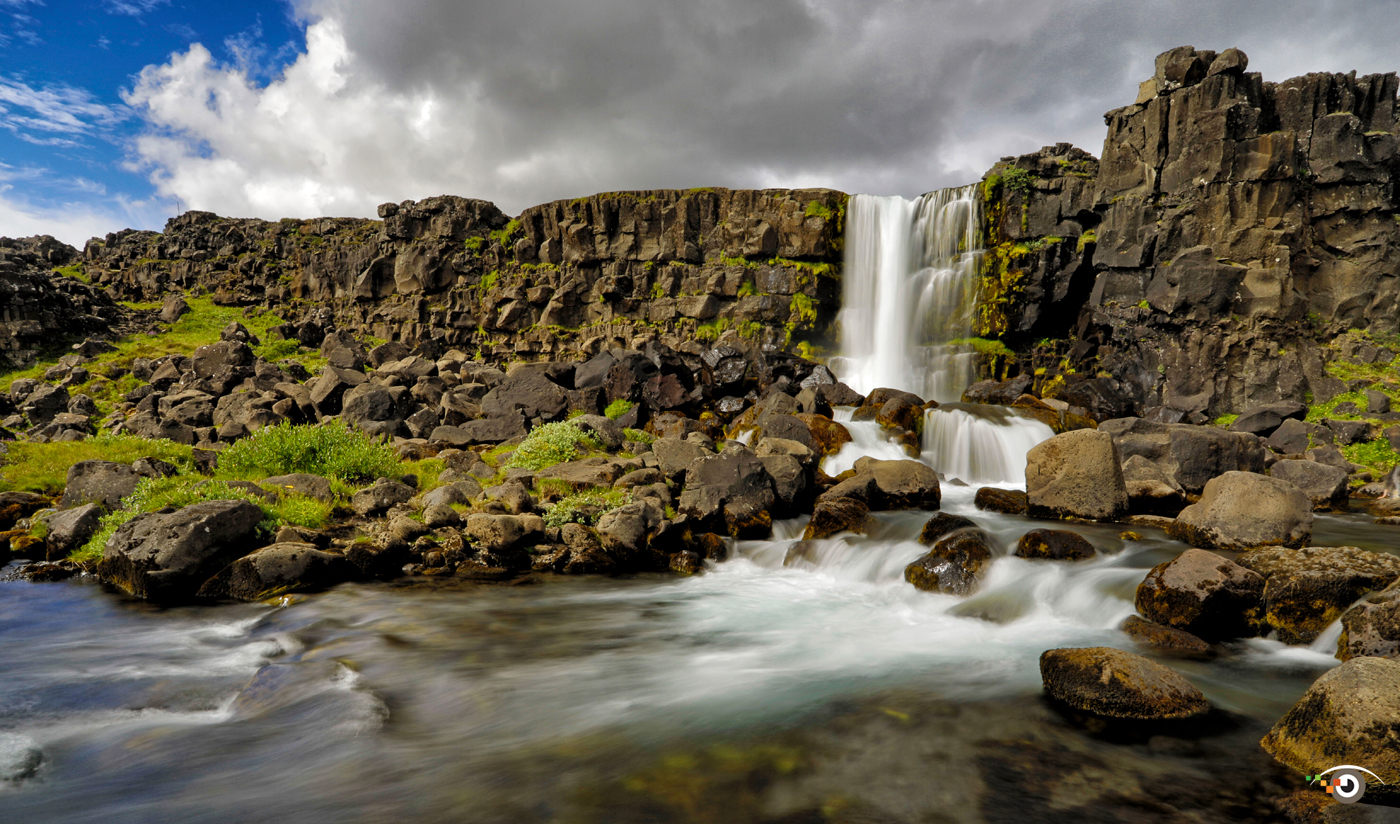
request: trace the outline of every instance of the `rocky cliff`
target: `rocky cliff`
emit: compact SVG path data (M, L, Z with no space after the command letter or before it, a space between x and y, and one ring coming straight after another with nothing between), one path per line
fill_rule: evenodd
M164 233L126 231L90 242L82 253L87 275L124 300L155 300L173 289L208 292L225 305L260 305L296 318L313 309L329 309L340 328L387 340L455 347L493 361L528 360L642 345L656 337L672 345L694 340L785 346L821 339L837 309L845 194L827 190L745 190L701 189L610 193L534 206L512 220L489 202L447 196L379 207L380 220L334 219L268 221L224 218L205 212L189 212L169 222Z
M1110 415L1157 409L1169 418L1213 416L1263 402L1331 398L1344 388L1323 369L1328 343L1352 329L1382 341L1400 331L1400 218L1397 201L1396 75L1312 74L1274 84L1247 70L1247 57L1233 48L1219 54L1183 46L1158 56L1155 76L1143 83L1136 103L1105 115L1109 129L1100 162L1064 145L1000 163L984 178L992 253L984 286L984 335L1002 335L1039 368L1042 385ZM1031 352L1040 337L1069 337L1073 341Z
M77 256L77 251L47 235L19 240L0 238L0 363L20 364L31 360L42 351L50 349L55 341L107 332L124 317L122 310L103 290L92 287L72 277L52 277L51 272L71 264Z

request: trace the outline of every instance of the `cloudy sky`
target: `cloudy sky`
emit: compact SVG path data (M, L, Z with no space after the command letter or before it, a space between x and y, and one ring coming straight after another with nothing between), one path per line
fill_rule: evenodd
M205 209L232 216L373 215L376 204L448 193L490 199L511 214L539 202L609 190L701 186L826 186L846 191L909 195L973 181L997 158L1068 140L1098 155L1104 134L1102 112L1131 102L1158 52L1183 43L1217 50L1239 46L1268 80L1315 71L1400 71L1400 0L1266 0L542 0L257 0L182 4L177 0L0 0L0 236L48 233L73 244L126 226L157 229L179 209Z

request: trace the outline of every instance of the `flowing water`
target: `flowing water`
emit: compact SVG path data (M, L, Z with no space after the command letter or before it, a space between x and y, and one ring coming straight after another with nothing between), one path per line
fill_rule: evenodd
M941 403L959 400L964 389L976 379L976 352L965 342L971 335L979 268L984 240L976 185L932 192L916 199L854 195L848 207L846 258L843 271L842 356L832 359L832 368L843 381L863 394L880 387L900 389Z

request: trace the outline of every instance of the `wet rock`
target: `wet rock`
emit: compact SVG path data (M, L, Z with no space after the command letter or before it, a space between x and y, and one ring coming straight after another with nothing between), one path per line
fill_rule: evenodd
M1135 605L1139 613L1151 621L1210 640L1220 640L1255 635L1256 619L1264 596L1265 578L1257 573L1213 553L1192 548L1170 561L1156 565L1136 590Z
M975 493L974 504L979 510L990 511L1004 514L1025 515L1028 509L1028 498L1026 493L1018 490L1009 490L993 487L982 487Z
M1054 699L1074 709L1107 718L1142 720L1179 720L1203 715L1210 710L1210 704L1196 687L1175 671L1137 655L1112 648L1049 649L1040 657L1040 669L1045 690Z
M1169 535L1197 547L1233 550L1242 550L1263 546L1301 547L1310 539L1313 519L1311 501L1301 490L1286 481L1246 472L1228 472L1207 483L1199 501L1183 510L1167 529Z
M937 474L933 469L919 461L909 460L897 460L887 461L864 457L857 460L854 467L857 475L868 475L874 480L874 493L868 502L873 510L882 511L912 509L934 510L939 507L941 495Z
M1299 702L1284 715L1261 741L1263 748L1283 764L1300 774L1313 775L1341 764L1360 765L1383 777L1400 775L1400 748L1395 745L1400 732L1400 661L1371 657L1353 659L1324 674L1312 685ZM1366 799L1394 803L1400 795L1395 786L1368 782Z
M1026 468L1028 511L1032 517L1073 517L1094 520L1113 520L1127 513L1128 497L1121 464L1113 438L1103 431L1083 429L1056 435L1028 451Z
M198 591L198 598L255 601L289 592L325 589L355 577L356 567L341 554L322 551L308 543L278 543L263 548L233 562L203 584Z
M1095 557L1096 551L1089 541L1076 533L1065 530L1035 529L1020 537L1014 554L1018 557L1052 560L1081 560Z
M358 540L347 547L344 554L347 560L359 570L360 575L366 578L386 580L398 577L402 573L403 567L411 561L412 557L408 544L398 543L382 546L366 540Z
M383 513L395 505L409 501L415 494L415 490L406 484L381 478L372 486L355 493L352 497L351 504L357 514L368 517Z
M1186 497L1180 485L1157 464L1140 455L1131 455L1123 462L1123 473L1129 501L1129 510L1135 514L1151 514L1174 515L1187 505Z
M1297 644L1310 643L1356 601L1371 592L1382 590L1400 578L1400 557L1384 553L1369 552L1355 547L1310 547L1298 550L1279 548L1260 549L1240 554L1238 564L1263 576L1266 582L1263 592L1263 619L1284 643Z
M962 529L947 535L934 544L928 553L905 568L904 579L920 590L966 596L976 588L993 556L990 539L981 529Z
M1270 470L1270 476L1291 483L1310 498L1314 510L1345 511L1348 507L1348 474L1346 470L1309 460L1288 459L1279 461Z
M1138 642L1166 652L1191 655L1204 655L1210 651L1210 645L1200 638L1188 632L1161 625L1133 614L1124 620L1119 629Z
M173 603L191 600L202 583L232 561L254 548L256 529L263 516L260 508L245 500L231 500L201 502L175 511L165 510L138 516L119 527L107 544L96 570L100 578L139 598L165 603Z
M671 571L684 575L693 575L704 571L704 560L698 553L688 550L684 550L671 557L669 564Z
M294 474L275 476L266 478L259 482L264 487L272 487L279 490L325 502L332 502L335 498L329 479L308 473L294 473Z
M1338 643L1337 658L1343 661L1358 657L1368 656L1400 659L1400 583L1394 583L1384 590L1369 597L1346 612L1342 617L1343 631Z
M844 532L866 534L870 520L870 507L860 499L841 497L824 498L818 500L814 508L813 514L804 531L804 540L823 539Z
M772 480L776 499L774 514L778 517L790 517L808 509L812 497L813 491L809 478L810 474L794 456L783 454L766 454L758 457Z
M55 561L65 558L73 551L83 546L98 530L101 518L105 511L100 504L87 504L73 508L57 512L44 519L48 529L46 539L47 560Z
M842 424L822 415L805 413L794 416L806 426L812 438L811 447L823 455L829 455L837 453L843 445L852 441L850 433Z
M1010 405L1023 395L1031 391L1033 380L1029 374L1023 374L1005 381L985 380L973 384L964 391L961 401L968 403Z
M705 456L693 462L687 470L685 486L677 506L679 512L711 527L708 531L725 531L733 537L752 538L766 538L771 532L771 511L777 499L771 479L761 461L748 449L731 443L722 454Z
M968 518L944 512L940 512L929 519L922 528L918 540L922 545L931 546L950 533L962 529L977 529L977 524Z
M66 477L64 494L58 506L65 509L88 503L97 503L109 511L119 508L121 501L134 491L141 478L131 466L114 462L98 460L89 460L73 464L69 469Z

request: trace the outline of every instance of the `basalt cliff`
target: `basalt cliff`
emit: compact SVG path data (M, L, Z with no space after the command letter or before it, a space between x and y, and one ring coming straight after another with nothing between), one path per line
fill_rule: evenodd
M1108 132L1100 159L1065 143L997 163L981 181L987 240L975 333L1002 344L982 367L987 377L1033 376L1035 391L1082 407L1101 419L1130 414L1199 421L1275 400L1327 399L1345 388L1324 366L1335 357L1370 363L1394 357L1400 329L1400 205L1397 201L1396 75L1314 74L1274 83L1248 71L1245 54L1180 48L1162 54L1133 104L1106 114ZM490 362L582 358L616 347L639 349L652 339L675 347L723 342L749 352L789 349L820 357L838 344L846 195L828 190L701 190L611 193L535 206L512 219L488 202L447 196L379 207L380 220L337 218L269 222L190 212L171 220L163 233L128 230L92 240L81 253L53 243L8 242L3 313L9 360L22 362L58 333L89 333L116 319L109 300L157 301L174 292L210 294L219 304L271 308L286 316L439 353L453 347ZM63 263L100 289L40 275Z

